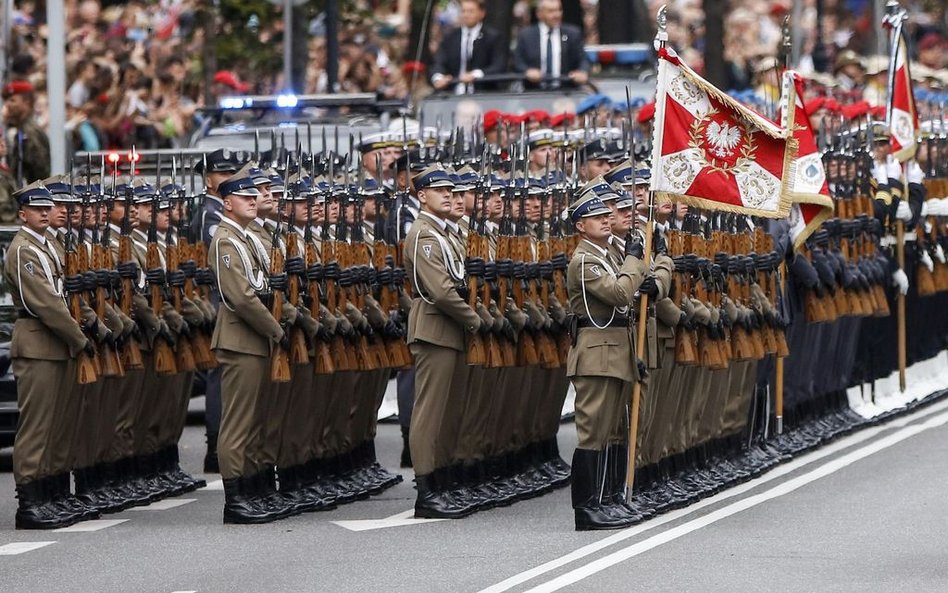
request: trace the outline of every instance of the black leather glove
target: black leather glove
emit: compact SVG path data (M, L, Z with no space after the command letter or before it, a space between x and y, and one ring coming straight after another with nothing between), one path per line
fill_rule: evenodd
M111 286L110 270L102 269L94 272L96 285L99 287L108 288Z
M694 323L689 319L687 313L681 312L678 324L678 326L688 331L693 331L695 328Z
M290 347L290 335L289 328L283 324L281 324L282 331L282 335L278 341L280 348L285 351L289 351Z
M212 286L215 282L214 275L212 271L208 268L198 269L195 275L195 280L199 285L206 286Z
M469 296L469 289L467 283L460 282L455 285L455 288L458 294L462 299L466 301Z
M554 266L551 261L543 261L538 264L538 269L539 275L542 279L547 280L553 280Z
M675 268L675 272L679 273L683 273L687 271L687 261L685 256L674 256L673 261Z
M196 263L191 260L188 261L180 262L178 267L179 271L183 272L188 278L193 278L197 271Z
M636 237L626 241L624 251L625 256L630 256L641 260L644 255L644 247L641 241Z
M138 271L139 269L137 263L133 262L125 262L117 265L116 269L121 278L136 280L138 276Z
M484 275L485 263L482 258L467 258L465 266L468 276L475 277L481 277Z
M78 275L68 276L64 279L64 287L67 293L72 294L78 293L82 292L83 288L83 280L82 276L77 274Z
M168 282L171 287L179 288L183 288L187 277L183 271L177 270L176 271L170 272L167 276Z
M147 281L149 285L154 285L161 286L165 285L166 281L166 274L164 269L160 268L154 268L148 270L145 276Z
M645 362L641 358L636 358L636 363L639 375L640 382L644 382L644 381L649 375Z
M657 255L662 255L667 253L667 244L665 239L661 232L653 232L653 253Z
M317 282L321 281L324 277L324 268L320 263L315 263L307 268L305 273L308 280L313 282Z
M511 322L504 316L499 334L501 336L509 342L515 342L517 337L516 332Z
M95 271L89 271L82 274L83 289L89 292L94 292L98 285L98 281Z
M337 283L340 287L345 288L352 286L355 282L355 276L352 270L347 269L339 271Z
M271 275L269 279L270 288L274 291L285 291L288 285L288 277L285 273L283 274Z
M331 280L339 278L340 272L341 271L338 263L334 262L324 266L324 277Z
M305 263L301 257L293 257L285 260L285 272L288 274L297 275L301 275L305 273Z
M83 347L83 352L92 359L96 356L96 351L94 343L89 339L87 339Z
M109 271L108 274L109 281L111 288L116 290L120 288L122 280L121 275L116 271Z
M569 261L564 254L558 254L552 258L551 263L555 270L564 271L564 272L568 269L568 265Z
M514 267L513 261L508 259L503 260L496 261L496 267L498 277L510 277L513 275Z
M647 295L651 298L655 298L659 292L659 288L656 281L654 277L649 276L644 279L642 283L639 287L639 293Z

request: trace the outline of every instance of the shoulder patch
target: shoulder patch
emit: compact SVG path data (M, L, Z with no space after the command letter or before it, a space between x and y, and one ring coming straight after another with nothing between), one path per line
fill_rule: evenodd
M422 249L425 254L426 258L430 258L431 256L432 250L432 246L430 245L423 245Z
M34 273L34 266L32 262L28 262L24 264L24 267L29 274L33 275Z
M601 275L601 271L598 264L597 264L590 266L590 272L594 274L595 276L600 277Z
M231 263L231 256L227 254L225 254L221 258L226 268L230 269Z

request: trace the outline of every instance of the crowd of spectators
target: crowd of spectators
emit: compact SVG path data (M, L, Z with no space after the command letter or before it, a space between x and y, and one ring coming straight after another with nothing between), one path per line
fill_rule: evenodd
M168 0L116 2L107 0L66 0L67 133L75 149L96 150L112 146L171 147L183 145L197 123L206 98L242 92L271 93L283 88L282 73L271 61L243 59L238 52L219 57L213 75L206 75L202 60L205 36L197 14L212 3L195 0ZM410 0L346 0L339 28L338 92L373 92L388 98L420 97L432 91L426 64L417 60L417 48L409 47L412 9ZM777 55L781 37L780 23L791 8L790 0L729 0L724 17L724 47L729 89L754 88L762 57ZM824 0L823 20L817 20L816 0L804 0L799 26L803 32L799 70L812 71L817 27L819 23L831 68L848 49L867 56L884 50L876 44L871 0ZM15 4L12 41L5 80L28 79L36 90L36 118L41 127L47 127L45 1L19 0ZM919 63L936 70L948 66L946 6L942 0L905 0L910 14L909 28ZM695 69L702 71L706 16L700 0L644 0L648 14L655 14L661 4L669 5L668 31L671 43ZM242 19L216 23L218 33L243 36L280 58L282 26L278 8L268 3L270 16L240 13ZM295 90L314 94L328 91L325 14L317 15L308 24L306 75ZM445 33L460 21L459 0L436 0L427 38L432 55ZM579 0L585 43L597 42L597 0ZM531 21L533 1L515 0L510 38Z

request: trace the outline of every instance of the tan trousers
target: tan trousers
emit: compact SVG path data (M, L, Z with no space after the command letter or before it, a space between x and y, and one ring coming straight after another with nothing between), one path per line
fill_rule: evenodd
M584 449L602 449L620 433L620 428L625 421L625 416L631 392L631 384L615 378L605 377L578 376L571 378L576 392L575 421L577 433L577 447Z
M222 479L253 476L265 467L260 458L263 440L266 397L272 390L269 358L238 353L225 350L215 350L221 368L222 400L222 414L218 445L218 454Z
M410 449L416 475L426 475L449 464L456 444L456 433L460 417L448 409L455 389L464 393L463 379L467 375L465 353L460 351L422 342L416 342L409 345L415 361L416 374L415 381L415 399L410 428Z
M117 382L115 397L117 401L117 406L113 437L106 457L106 461L115 461L136 455L134 430L136 423L136 417L141 404L140 400L144 391L143 386L146 373L142 370L126 370L126 376Z
M76 369L74 360L54 361L18 358L12 360L13 371L17 381L17 400L19 417L13 455L13 471L16 484L24 484L66 471L68 458L68 446L57 432L65 405L72 393Z

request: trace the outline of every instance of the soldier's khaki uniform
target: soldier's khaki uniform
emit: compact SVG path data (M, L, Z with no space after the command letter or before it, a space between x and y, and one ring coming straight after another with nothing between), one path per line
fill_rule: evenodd
M270 376L270 358L272 346L283 335L283 330L255 293L268 289L262 265L243 228L225 217L213 237L209 254L209 265L216 275L222 301L211 344L221 365L223 410L219 446L219 457L222 477L226 479L253 475L264 469L260 457L264 428L259 421L264 397L272 391Z

